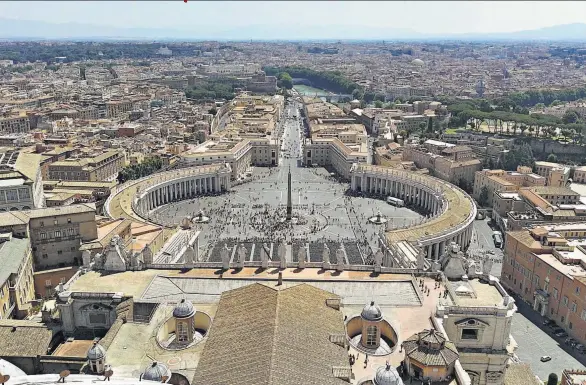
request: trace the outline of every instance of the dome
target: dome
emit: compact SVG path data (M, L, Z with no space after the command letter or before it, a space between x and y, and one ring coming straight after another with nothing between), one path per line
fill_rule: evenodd
M87 359L92 361L99 360L104 358L106 354L106 350L99 344L96 342L94 342L93 346L88 350L87 355Z
M171 376L171 371L162 363L154 361L151 366L146 368L142 375L141 380L146 380L159 382L163 382L163 377L166 377L165 382L169 380Z
M398 373L396 369L387 362L385 366L379 367L376 372L373 382L374 385L403 385L403 382Z
M410 63L413 65L419 66L423 66L425 64L423 60L419 59L415 59Z
M190 317L194 315L196 311L193 305L190 301L186 301L185 299L182 299L180 303L174 308L173 313L173 317L178 318L186 318Z
M361 314L362 318L368 321L380 321L383 319L382 315L382 311L378 305L375 305L374 301L373 300L370 304L365 306Z

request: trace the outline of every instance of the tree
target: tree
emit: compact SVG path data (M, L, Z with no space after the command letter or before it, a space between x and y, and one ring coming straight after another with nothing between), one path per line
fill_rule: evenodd
M382 108L383 106L383 102L379 100L375 100L374 104L376 108Z
M278 87L288 89L292 89L293 85L292 78L290 74L286 72L282 72L279 74L278 81Z
M557 155L553 153L550 153L547 157L547 162L555 162L553 163L557 162Z
M217 109L214 107L213 107L209 109L208 113L215 116L217 112Z
M558 383L558 378L557 374L553 373L550 373L548 377L547 384L548 385L557 385Z
M489 196L489 191L487 186L483 186L481 189L481 191L479 197L479 202L481 206L486 206L488 202Z
M580 117L578 113L574 110L567 110L564 114L562 118L562 122L565 124L570 124L577 123L580 121Z

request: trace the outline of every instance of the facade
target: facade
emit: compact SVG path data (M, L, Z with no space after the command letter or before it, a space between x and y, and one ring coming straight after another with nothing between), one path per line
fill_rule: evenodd
M402 157L404 161L413 161L418 168L428 169L432 175L454 184L471 186L474 181L474 174L483 167L481 161L475 158L471 148L464 146L455 146L447 143L431 140L427 140L423 146L405 146Z
M586 254L583 240L586 236L586 222L543 226L508 232L506 236L502 275L502 281L505 286L517 294L543 316L553 320L571 336L581 343L586 343L586 300L584 296L586 292Z
M28 315L28 311L31 306L30 302L35 298L35 294L33 274L33 263L32 252L29 239L25 238L21 239L12 237L11 233L0 235L0 271L0 318L23 318Z
M509 172L502 170L483 170L475 173L473 189L473 197L479 202L480 196L485 187L488 191L488 196L487 205L491 207L494 205L494 196L495 192L514 192L518 191L520 187L543 186L546 184L546 179L538 175L532 173L530 168L519 166L516 172Z
M350 180L350 172L353 164L358 163L366 163L368 156L367 152L360 145L354 149L345 144L337 137L332 139L313 139L305 143L303 161L305 165L314 166L331 167L341 176L346 180Z
M80 247L82 242L87 242L97 238L97 227L95 217L95 204L80 204L69 206L39 209L22 212L16 212L0 213L0 230L12 232L16 237L29 237L33 253L35 270L40 270L75 265L81 265L82 261Z
M49 164L48 169L48 180L87 181L94 182L115 180L119 172L125 165L125 157L124 152L116 150L112 150L98 155L84 158L68 159Z
M535 172L540 175L546 178L546 186L564 187L567 185L570 173L570 168L564 165L556 163L541 161L535 161Z
M36 154L23 153L16 150L0 153L0 212L7 211L11 211L26 210L34 208L41 208L45 206L45 202L43 194L43 184L40 164L41 156Z
M8 134L15 133L28 133L30 130L30 119L25 113L21 113L17 115L8 116L4 117L0 116L0 133Z

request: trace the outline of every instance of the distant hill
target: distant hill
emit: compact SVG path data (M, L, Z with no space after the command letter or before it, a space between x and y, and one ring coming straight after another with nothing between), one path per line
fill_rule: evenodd
M125 39L130 40L280 40L441 40L479 41L484 40L523 40L586 41L586 24L579 23L555 26L537 29L505 33L471 34L452 34L448 35L424 34L408 29L340 25L324 26L251 25L240 27L229 27L214 25L172 29L158 28L130 28L74 23L58 23L0 18L0 39L7 40L59 39L98 40Z

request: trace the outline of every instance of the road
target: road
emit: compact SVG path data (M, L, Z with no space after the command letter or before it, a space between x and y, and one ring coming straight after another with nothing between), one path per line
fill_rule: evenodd
M469 247L469 251L472 255L476 255L480 258L490 258L493 263L490 274L496 277L501 277L503 255L503 251L500 249L495 247L492 237L493 230L490 226L488 220L475 220L473 224L473 234L470 246Z
M549 373L554 372L560 376L563 369L578 369L583 368L586 364L586 356L578 354L576 350L563 343L563 338L554 337L547 332L550 330L542 326L542 320L544 319L527 304L515 296L516 303L519 310L513 317L513 321L511 327L511 334L518 344L517 356L522 362L529 363L535 374L539 376L542 380L546 380ZM552 360L548 362L540 362L540 356L548 355L552 357Z

